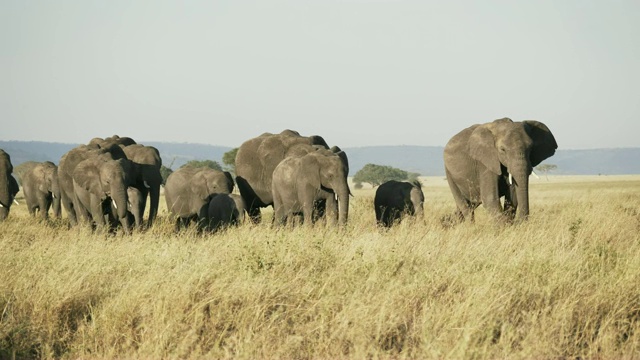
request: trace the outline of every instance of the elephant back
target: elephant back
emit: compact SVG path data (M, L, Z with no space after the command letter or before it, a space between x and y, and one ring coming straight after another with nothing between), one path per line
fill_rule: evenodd
M236 159L236 180L242 196L247 204L260 207L272 205L273 201L271 190L273 172L280 162L288 156L303 156L320 148L330 149L325 140L320 136L302 136L296 131L287 129L278 134L265 133L258 137L245 141L239 148Z

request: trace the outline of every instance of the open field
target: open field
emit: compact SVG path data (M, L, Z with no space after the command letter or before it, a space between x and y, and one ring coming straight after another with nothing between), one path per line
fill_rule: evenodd
M531 181L531 218L526 223L503 227L490 223L483 208L477 209L476 224L465 223L445 230L438 219L454 211L454 203L443 177L423 178L426 202L424 221L406 221L388 231L376 230L373 208L374 189L353 190L349 223L343 230L324 226L272 229L267 221L204 237L189 230L175 235L164 206L159 213L164 219L151 230L129 236L92 234L87 228L67 229L65 220L45 224L29 218L23 200L0 226L0 358L290 358L295 359L318 358L639 358L640 352L640 176L542 177Z

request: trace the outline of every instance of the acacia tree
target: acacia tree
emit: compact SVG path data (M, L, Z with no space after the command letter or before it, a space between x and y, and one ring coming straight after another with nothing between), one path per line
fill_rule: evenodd
M378 165L374 164L367 164L355 174L353 180L357 188L359 183L360 184L364 182L369 183L374 187L376 187L387 181L392 180L403 181L409 179L409 172L389 166Z
M553 164L542 164L538 166L535 169L542 173L546 175L545 176L548 182L548 173L557 169L557 165Z
M236 148L224 153L222 159L222 161L225 166L225 170L226 170L234 174L235 174L235 161L237 153L239 148Z
M209 160L191 160L181 166L181 168L187 166L196 167L208 167L215 170L219 170L222 171L222 167L220 165L217 161Z

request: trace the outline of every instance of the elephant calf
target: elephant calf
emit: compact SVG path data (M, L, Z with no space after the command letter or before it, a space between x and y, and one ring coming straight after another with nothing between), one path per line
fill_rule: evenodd
M374 201L374 205L377 223L382 226L387 227L391 227L395 222L400 221L403 215L407 214L413 216L422 216L423 210L424 196L421 187L421 183L417 180L410 182L403 182L392 180L381 184L376 191Z
M241 196L236 194L230 194L219 193L210 196L208 207L206 222L206 229L214 232L226 226L236 226L244 220L245 210L245 205Z
M234 185L233 179L230 173L204 167L198 168L190 166L186 166L177 170L169 175L166 181L165 190L165 200L171 217L176 219L176 230L179 230L181 226L186 227L193 221L197 221L200 227L204 226L208 210L207 206L211 196L220 193L229 194L233 191Z

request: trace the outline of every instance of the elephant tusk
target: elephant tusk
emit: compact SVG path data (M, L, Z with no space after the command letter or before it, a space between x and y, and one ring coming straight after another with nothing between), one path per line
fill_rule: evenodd
M113 199L112 202L112 203L115 209L117 210L118 208L116 203Z
M130 202L127 202L128 208L132 208L132 206Z
M19 203L14 197L13 202L17 205L19 205Z
M531 171L533 175L534 175L536 179L540 179L540 177L536 174L534 170L532 168L532 171Z
M508 178L509 185L512 185L513 183L512 175L513 174L509 173Z
M0 204L0 208L4 208L5 207L1 202Z
M56 196L54 193L53 194L52 192L52 196L55 200Z
M144 183L145 188L150 189L150 187L146 181L142 182Z

